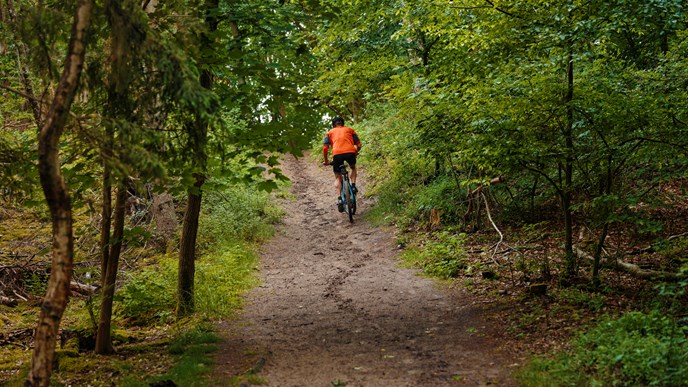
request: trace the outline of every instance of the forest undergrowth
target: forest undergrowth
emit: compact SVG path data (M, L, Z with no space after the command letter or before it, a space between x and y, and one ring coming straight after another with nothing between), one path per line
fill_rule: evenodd
M601 268L599 284L592 279L593 256L598 246L600 225L590 220L595 209L586 205L583 189L575 195L581 203L574 212L574 248L576 265L574 275L566 275L566 261L563 245L565 225L559 210L560 204L545 186L539 186L526 176L476 176L477 165L458 165L451 152L443 155L411 150L420 139L417 128L384 109L377 117L361 123L359 131L375 151L364 152L362 167L373 178L367 192L376 196L377 202L368 219L376 223L394 225L405 265L422 269L426 275L446 280L451 286L469 289L490 311L490 319L501 328L501 340L516 351L530 354L534 357L516 373L520 383L526 385L680 385L686 381L688 345L686 258L688 201L688 182L682 178L657 179L652 191L625 208L621 208L608 227L601 254L608 263ZM633 182L626 182L629 192L634 191ZM624 264L635 270L625 270Z
M195 298L196 312L189 317L177 318L175 313L177 277L177 240L169 234L159 232L150 214L152 201L145 197L139 197L130 223L126 226L127 236L117 288L113 321L113 341L116 353L110 356L100 356L93 353L100 293L97 289L100 270L97 251L98 219L77 215L75 272L70 302L64 317L57 350L58 365L51 379L54 385L170 385L170 380L179 385L196 385L203 382L211 367L211 355L219 338L213 327L213 321L231 316L242 304L241 294L256 285L257 245L272 234L272 225L281 217L281 210L273 205L269 194L250 187L232 188L222 192L211 192L204 197L204 208L198 242L200 247L196 271ZM30 361L34 327L49 271L49 221L40 208L19 210L5 204L0 209L0 286L4 302L0 306L0 385L23 385ZM175 197L175 217L182 217L183 200Z

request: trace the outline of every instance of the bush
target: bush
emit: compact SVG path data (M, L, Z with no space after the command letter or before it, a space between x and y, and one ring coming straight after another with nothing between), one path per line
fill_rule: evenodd
M156 320L164 322L176 305L175 292L176 294L177 261L170 257L160 259L155 268L149 267L138 273L128 280L121 290L116 295L115 300L119 301L118 305L117 314L134 324L146 324Z
M236 240L255 241L260 241L272 235L272 229L271 224L276 222L282 215L282 210L273 204L269 194L258 190L252 187L244 187L234 186L222 192L210 192L204 197L203 210L199 226L199 246L208 249L218 246L222 246L227 242Z
M446 279L456 277L466 266L463 245L465 234L458 234L454 233L450 230L446 230L435 233L422 248L406 250L404 254L405 259L412 264L421 267L425 273L433 276Z
M684 385L688 377L688 343L686 336L688 329L685 325L679 325L674 319L659 312L646 313L630 312L618 319L606 319L587 333L574 340L571 350L553 360L538 359L523 370L519 376L523 385L607 385L611 386L628 385Z
M212 317L224 317L232 313L241 303L240 295L254 285L256 280L253 274L257 258L253 250L252 242L264 239L272 234L272 223L276 222L281 215L281 209L273 205L270 195L250 187L234 187L222 192L211 192L204 197L204 208L199 226L198 245L203 249L199 248L198 255L202 257L196 261L195 286L195 305L197 313ZM165 257L152 266L132 276L117 294L118 305L117 314L134 324L145 324L157 321L162 323L172 316L176 305L177 267L177 257Z
M226 317L236 310L242 303L241 295L257 283L257 279L254 275L257 261L257 257L250 247L241 243L234 243L217 249L215 253L197 262L195 291L196 312L211 317Z

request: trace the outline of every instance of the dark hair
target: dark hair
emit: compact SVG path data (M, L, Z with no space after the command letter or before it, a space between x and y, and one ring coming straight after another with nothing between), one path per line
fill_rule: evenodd
M344 124L344 120L342 117L338 116L337 116L333 118L332 123L332 127L341 126L345 125Z

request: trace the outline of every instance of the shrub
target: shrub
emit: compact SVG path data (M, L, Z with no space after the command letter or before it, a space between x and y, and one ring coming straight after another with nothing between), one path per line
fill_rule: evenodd
M177 261L169 256L160 260L155 267L149 267L131 277L117 294L115 298L118 302L117 314L135 324L145 324L157 320L164 320L170 315L170 311L174 309L176 301L175 297L177 273Z
M235 186L221 192L210 192L204 198L202 217L199 226L199 236L198 245L210 250L215 246L223 246L226 242L236 240L259 241L271 236L272 228L270 224L276 222L282 215L282 210L273 204L270 195L265 192L261 192L252 187L245 187Z
M617 319L607 318L587 333L574 340L571 350L552 360L539 358L522 371L519 377L523 385L607 385L611 386L624 385L684 385L688 377L688 343L686 336L688 329L685 325L679 325L674 319L659 312L646 313L630 312Z
M204 208L199 227L198 245L203 248L198 251L200 258L196 261L195 284L195 300L196 312L210 317L223 317L232 313L241 303L240 294L249 289L256 281L253 275L257 258L250 243L268 237L272 232L272 223L276 222L281 215L281 210L272 203L270 195L251 187L233 187L221 192L210 192L204 198ZM156 321L164 322L171 317L176 306L177 266L177 257L164 257L155 264L132 276L117 294L118 306L118 314L130 322L137 324L144 324Z
M426 273L432 276L446 279L456 277L466 266L463 245L465 234L458 234L454 233L450 230L444 230L434 234L422 248L405 250L404 255L405 259L413 265L418 266Z

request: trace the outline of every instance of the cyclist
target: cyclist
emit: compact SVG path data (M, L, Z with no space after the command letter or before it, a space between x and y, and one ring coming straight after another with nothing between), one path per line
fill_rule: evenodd
M338 115L332 121L332 129L328 131L324 139L323 146L324 165L330 165L328 158L329 148L332 147L332 152L333 158L331 163L335 176L335 183L337 191L337 203L339 211L343 212L343 204L340 197L342 182L342 178L338 168L345 162L351 167L350 179L354 193L358 191L356 187L356 157L361 149L361 143L355 131L351 128L344 126L344 119Z

